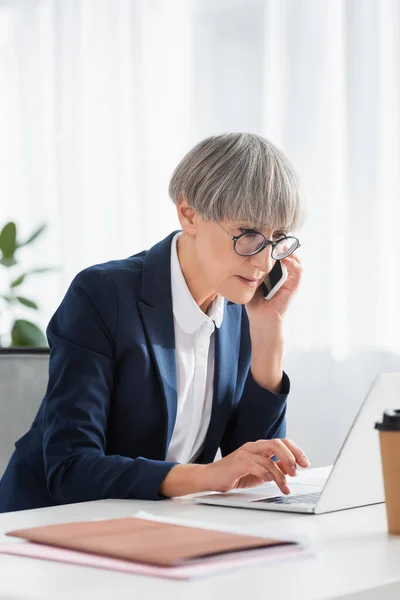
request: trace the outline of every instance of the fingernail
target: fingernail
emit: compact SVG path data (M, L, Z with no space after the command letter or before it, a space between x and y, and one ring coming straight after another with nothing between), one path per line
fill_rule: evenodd
M291 492L291 488L287 485L286 484L283 488L283 492L286 494L290 494Z
M305 456L301 458L301 464L304 466L310 466L310 462L307 458L307 456L306 458Z

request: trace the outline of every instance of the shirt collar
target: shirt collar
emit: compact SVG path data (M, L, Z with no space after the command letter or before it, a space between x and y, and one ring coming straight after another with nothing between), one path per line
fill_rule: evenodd
M209 323L214 322L216 327L220 328L223 319L224 307L224 298L218 294L210 305L206 315L198 306L192 296L184 278L180 265L177 252L177 240L181 233L180 232L174 236L171 246L171 285L173 312L175 318L181 328L188 333L192 333L198 329L205 323Z

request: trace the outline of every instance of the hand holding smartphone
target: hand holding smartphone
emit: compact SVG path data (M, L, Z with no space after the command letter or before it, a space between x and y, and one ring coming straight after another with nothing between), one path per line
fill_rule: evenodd
M284 263L277 259L274 266L270 272L266 277L261 285L261 289L265 300L270 300L277 292L280 289L287 279L288 275L287 269Z

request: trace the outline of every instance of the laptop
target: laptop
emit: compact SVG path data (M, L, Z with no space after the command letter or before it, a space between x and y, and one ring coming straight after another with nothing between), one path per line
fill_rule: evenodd
M316 469L308 469L301 471L298 477L287 477L288 484L292 491L290 495L283 495L274 481L255 488L244 490L236 490L226 493L207 493L193 498L196 503L241 508L315 514L320 514L352 508L365 506L384 502L384 492L378 431L374 429L375 422L381 420L384 410L400 408L400 373L384 373L375 378L354 420L332 467Z

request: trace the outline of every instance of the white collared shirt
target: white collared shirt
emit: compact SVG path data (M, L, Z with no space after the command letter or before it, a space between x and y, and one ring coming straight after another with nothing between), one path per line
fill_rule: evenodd
M171 247L171 283L175 338L177 377L177 411L176 420L166 460L184 463L193 462L202 451L211 416L213 398L215 327L220 327L223 319L224 298L218 295L211 304L206 314L201 310L192 297L181 270L177 253L177 238L182 234L178 233L173 239Z

